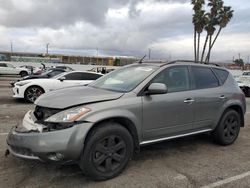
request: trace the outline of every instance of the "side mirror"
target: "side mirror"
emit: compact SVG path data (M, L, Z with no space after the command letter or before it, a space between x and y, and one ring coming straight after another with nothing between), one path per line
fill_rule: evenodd
M156 94L163 94L167 93L167 86L165 84L161 83L152 83L148 88L147 94L151 95Z
M57 80L60 80L62 82L67 79L63 76L64 77L61 77Z

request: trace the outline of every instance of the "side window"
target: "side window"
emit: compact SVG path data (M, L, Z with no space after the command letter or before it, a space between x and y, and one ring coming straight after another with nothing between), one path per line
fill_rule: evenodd
M53 71L48 74L50 75L48 76L53 77L63 72L61 71L56 71L58 70L54 71Z
M5 63L0 63L0 67L7 67Z
M91 73L83 73L83 80L95 80L101 77L102 75L95 74Z
M168 88L168 92L176 92L189 90L190 87L189 76L188 68L185 66L177 66L179 67L174 67L168 68L159 73L152 81L154 83L164 83Z
M10 64L5 64L8 66L6 67L14 68L14 66Z
M74 72L76 73L70 73L66 75L65 76L66 80L82 80L82 73Z
M222 83L223 84L224 84L229 74L226 70L219 69L215 68L213 68L213 70L216 74Z
M202 67L194 67L196 66L192 67L192 72L196 88L197 89L201 89L217 87L219 86L219 82L214 74L210 68Z

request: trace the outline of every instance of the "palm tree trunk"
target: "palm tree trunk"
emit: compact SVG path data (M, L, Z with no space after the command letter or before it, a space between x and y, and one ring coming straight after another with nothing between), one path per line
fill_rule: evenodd
M203 48L201 60L201 64L203 61L203 60L205 53L207 45L209 35L207 34Z
M209 49L206 59L206 63L209 63L210 59L211 50L212 44L212 35L210 35L209 38Z
M194 29L194 52L195 64L197 61L196 56L197 58L196 53L196 41L197 39L196 38L197 36L195 28Z
M213 48L214 44L216 41L222 29L222 27L220 27L216 35L216 36L213 41L211 46L211 50Z
M197 53L197 58L196 59L198 63L199 61L200 47L200 33L198 33L198 40Z

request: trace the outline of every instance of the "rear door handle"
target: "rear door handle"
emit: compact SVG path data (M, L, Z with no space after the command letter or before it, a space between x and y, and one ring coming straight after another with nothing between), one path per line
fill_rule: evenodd
M184 103L188 103L189 104L194 102L196 100L191 99L188 99L184 100Z

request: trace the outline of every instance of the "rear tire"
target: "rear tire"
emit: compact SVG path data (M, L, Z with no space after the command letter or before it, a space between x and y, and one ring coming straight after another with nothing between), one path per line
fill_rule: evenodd
M111 122L106 122L95 128L91 131L87 138L85 143L83 152L80 158L80 168L84 171L86 175L95 180L105 180L110 179L120 174L124 169L128 163L132 156L134 148L133 141L132 137L127 129L117 123Z
M37 86L32 86L28 87L25 91L24 96L25 100L31 103L35 103L34 102L40 95L44 93L44 91L41 87Z
M237 138L240 131L240 127L241 125L240 121L240 117L238 113L234 110L227 110L223 115L218 125L213 133L213 135L215 142L219 144L224 146L232 144Z
M28 75L29 74L25 71L21 71L20 74L21 77L24 77Z

